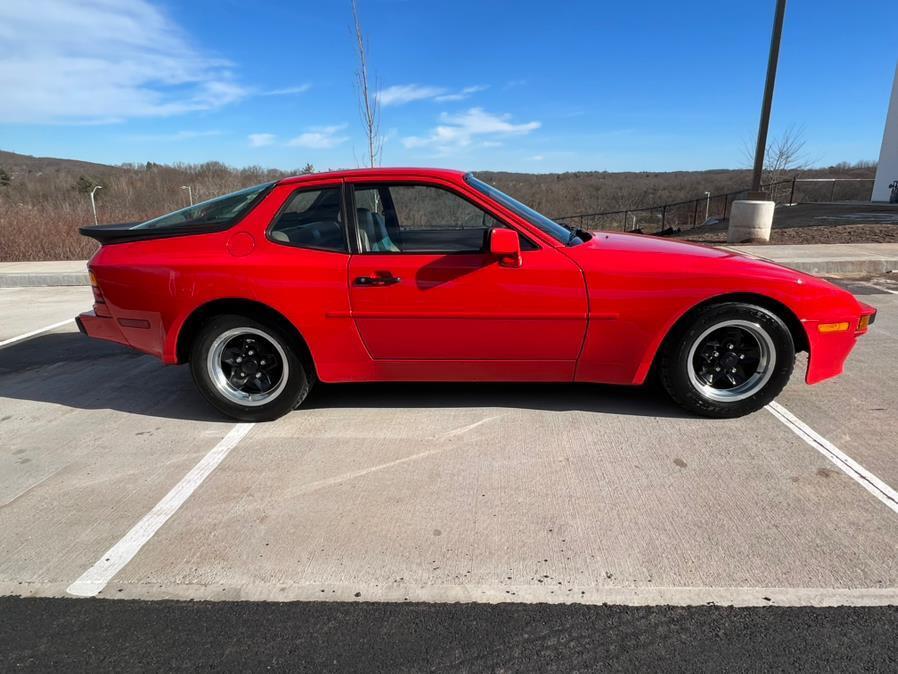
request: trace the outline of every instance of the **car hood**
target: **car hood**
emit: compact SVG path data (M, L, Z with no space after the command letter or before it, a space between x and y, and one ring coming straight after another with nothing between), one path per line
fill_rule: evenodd
M731 249L681 241L649 235L608 232L592 232L593 238L579 246L565 249L567 253L586 269L601 267L607 269L608 262L626 259L626 266L629 270L666 271L679 273L720 271L729 274L786 278L793 280L797 278L819 280L802 272L784 267L768 260Z
M802 319L806 316L801 309L806 305L816 307L826 305L853 313L859 306L853 295L825 280L760 258L729 249L678 241L647 235L604 232L595 232L592 239L578 246L561 249L581 267L591 288L598 290L619 287L630 290L662 287L672 291L690 289L698 299L729 293L756 293L766 295L792 307Z

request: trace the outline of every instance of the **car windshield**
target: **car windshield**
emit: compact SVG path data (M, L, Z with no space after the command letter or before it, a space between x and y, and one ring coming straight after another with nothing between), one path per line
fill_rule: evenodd
M466 182L477 190L498 202L531 224L561 243L571 246L580 244L589 237L585 232L575 231L558 223L493 187L476 178L473 174L467 174L465 178Z
M269 182L208 200L147 221L136 225L131 229L151 229L202 224L221 224L231 221L243 214L257 197L274 183Z

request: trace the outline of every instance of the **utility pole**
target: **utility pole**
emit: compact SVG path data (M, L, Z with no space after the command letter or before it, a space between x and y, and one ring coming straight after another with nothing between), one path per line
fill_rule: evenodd
M727 239L727 243L752 243L769 241L774 218L775 204L761 189L761 177L763 168L781 38L786 5L786 0L777 0L766 77L754 162L751 188L746 199L733 201L730 210Z
M102 185L95 185L89 193L91 204L95 225L98 225L98 221L95 200L95 193L98 189L102 189Z
M754 162L751 191L748 198L762 200L766 198L761 192L761 177L763 168L776 75L782 31L786 6L786 0L777 0L765 84Z
M707 222L709 214L709 210L711 193L707 190L705 193L706 198L706 202L705 217L704 221Z
M186 185L184 185L179 188L182 190L186 190L188 191L189 201L190 206L194 206L193 205L192 186Z

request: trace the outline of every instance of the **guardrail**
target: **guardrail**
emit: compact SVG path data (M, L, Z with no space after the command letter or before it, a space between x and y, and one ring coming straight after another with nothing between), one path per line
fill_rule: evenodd
M642 208L590 213L583 213L553 217L557 221L576 226L582 229L601 229L631 231L655 230L662 231L671 228L693 228L710 220L728 218L732 202L747 197L748 189L717 194L706 193L699 198ZM868 183L872 186L873 178L794 178L762 185L762 190L768 193L774 202L790 204L840 200L847 201L869 201L870 190L861 187L859 183ZM854 183L854 189L836 189L842 183Z

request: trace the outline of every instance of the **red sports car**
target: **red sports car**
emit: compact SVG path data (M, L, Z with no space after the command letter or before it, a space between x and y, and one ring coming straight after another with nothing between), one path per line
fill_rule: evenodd
M640 385L655 371L672 398L690 411L714 417L734 417L760 409L780 392L792 373L796 351L809 351L806 381L811 384L839 374L852 347L875 317L875 310L824 280L727 250L633 234L580 231L557 223L467 173L424 169L373 169L325 173L278 180L214 199L138 224L87 227L80 231L104 244L89 262L95 300L94 310L77 317L79 328L88 335L125 344L173 364L189 362L195 382L211 404L230 417L251 421L274 419L301 405L314 382L409 381L550 381Z

